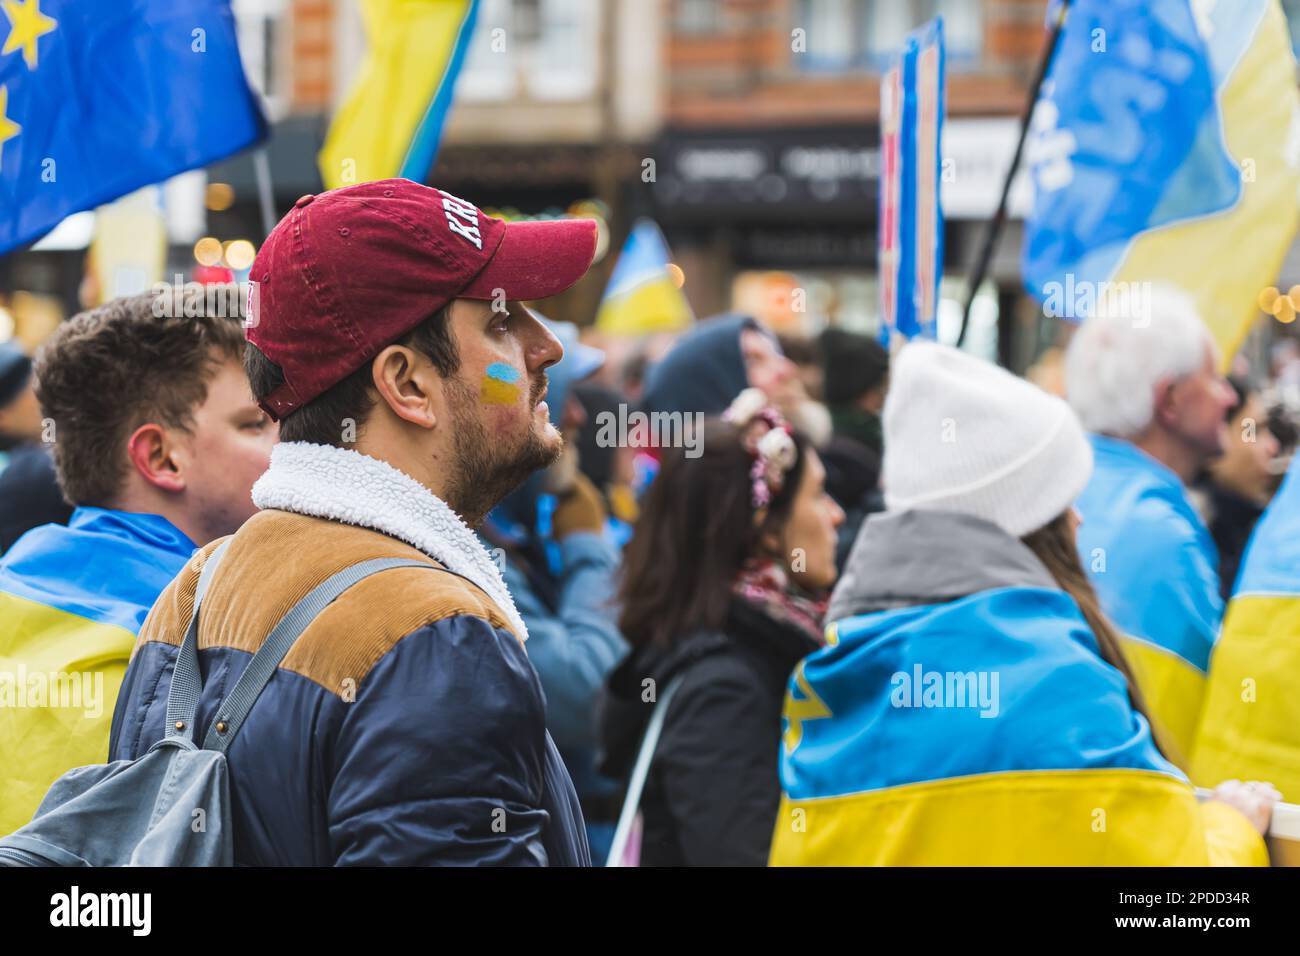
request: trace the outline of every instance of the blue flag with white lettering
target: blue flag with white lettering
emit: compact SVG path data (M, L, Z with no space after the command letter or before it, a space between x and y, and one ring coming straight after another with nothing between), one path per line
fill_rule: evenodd
M0 0L0 167L0 254L37 239L69 214L94 207L181 172L210 164L265 137L266 121L243 73L229 0Z
M1036 188L1035 206L1027 225L1022 267L1027 288L1043 299L1046 284L1063 282L1068 273L1091 279L1109 276L1132 238L1156 227L1225 209L1239 199L1241 177L1226 147L1210 60L1189 0L1078 0L1070 5L1051 71L1034 114L1028 155Z

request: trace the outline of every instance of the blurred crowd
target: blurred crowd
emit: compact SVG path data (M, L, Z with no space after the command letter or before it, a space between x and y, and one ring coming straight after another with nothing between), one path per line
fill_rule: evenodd
M610 343L565 321L540 320L565 352L545 367L547 416L565 440L558 457L478 515L463 514L505 581L487 617L508 630L519 615L548 730L575 791L591 861L659 865L854 863L1259 863L1273 802L1300 798L1300 732L1276 699L1238 705L1240 668L1217 674L1220 652L1255 676L1276 606L1242 608L1244 649L1223 624L1244 579L1280 559L1261 534L1295 447L1300 355L1290 338L1277 348L1267 379L1220 375L1221 357L1185 295L1160 288L1146 323L1124 312L1095 314L1026 380L951 348L917 341L892 355L873 338L832 327L813 339L778 336L748 315L707 317L681 332ZM327 545L290 525L274 531L257 508L295 512L270 478L296 474L263 400L275 390L245 372L240 316L165 317L147 295L114 302L68 320L31 360L11 345L0 350L0 431L8 441L0 484L0 656L10 671L102 672L106 698L99 714L50 706L0 707L0 834L27 824L58 774L83 764L137 756L161 714L157 683L171 658L143 664L167 615L184 617L195 575L186 565L226 535L265 549L243 605L277 604L274 566L321 561ZM375 806L417 801L389 777L411 752L401 723L422 722L417 691L397 683L389 693L399 710L385 726L400 744L367 762L338 743L300 772L322 803L288 809L294 822L237 807L256 785L236 763L237 861L264 862L419 860L424 824L371 820ZM312 442L301 418L289 445L351 447L348 435ZM295 758L248 759L261 774L295 773ZM460 851L476 840L469 815L448 826ZM300 474L329 476L332 459L303 454ZM289 669L323 685L308 648ZM376 788L338 782L354 760ZM968 700L952 701L953 675L971 675ZM405 589L370 613L400 617ZM440 711L436 720L476 741L479 732ZM567 856L544 840L550 862L583 862L580 850ZM233 665L225 658L205 658L209 677ZM534 799L523 792L498 799L515 808ZM346 513L298 512L358 525ZM1192 781L1213 791L1198 803ZM472 635L438 631L451 644Z

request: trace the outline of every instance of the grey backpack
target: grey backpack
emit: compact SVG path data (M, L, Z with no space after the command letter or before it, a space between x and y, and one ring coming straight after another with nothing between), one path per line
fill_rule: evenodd
M277 623L223 702L200 747L193 740L195 715L203 688L198 664L197 639L199 605L230 541L219 546L207 560L196 586L193 611L176 659L167 702L166 735L139 758L71 769L52 784L31 822L0 841L0 866L230 866L233 862L232 813L226 752L255 702L294 642L316 615L350 586L378 571L401 567L440 568L427 562L404 559L375 559L361 562L332 576L305 596Z

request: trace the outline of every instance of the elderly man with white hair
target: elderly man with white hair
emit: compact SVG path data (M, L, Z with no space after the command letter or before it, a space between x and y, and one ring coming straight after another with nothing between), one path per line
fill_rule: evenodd
M1105 610L1126 636L1125 650L1166 755L1186 768L1195 735L1209 662L1223 612L1214 542L1185 488L1208 460L1222 452L1226 436L1225 415L1234 393L1218 371L1218 349L1188 295L1171 286L1147 286L1148 295L1106 301L1077 331L1066 354L1067 397L1090 435L1095 457L1095 472L1075 506L1084 520L1077 534L1079 549Z

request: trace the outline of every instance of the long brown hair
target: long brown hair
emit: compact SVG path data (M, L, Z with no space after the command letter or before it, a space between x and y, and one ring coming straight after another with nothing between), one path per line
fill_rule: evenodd
M1183 756L1151 714L1132 669L1124 654L1119 634L1101 609L1100 602L1079 558L1070 513L1067 509L1046 525L1024 536L1021 540L1040 560L1060 587L1075 600L1095 637L1102 657L1125 676L1133 708L1147 719L1159 748L1169 760L1183 767Z
M733 581L745 562L761 553L761 536L788 521L808 454L808 441L797 432L792 435L797 454L780 490L774 493L760 524L751 500L750 470L753 460L734 425L719 419L705 419L699 455L689 458L680 447L665 450L661 469L647 493L632 536L624 552L620 584L620 631L634 648L653 643L663 648L696 631L721 629L726 621Z

